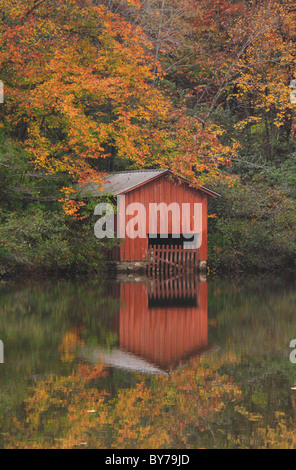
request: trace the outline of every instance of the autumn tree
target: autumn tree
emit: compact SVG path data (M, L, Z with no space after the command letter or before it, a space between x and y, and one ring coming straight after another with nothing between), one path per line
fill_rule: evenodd
M244 149L243 154L251 155L255 153L255 159L261 154L264 158L271 159L281 156L285 152L293 150L294 125L293 127L294 113L289 97L291 90L289 85L295 74L295 54L293 44L295 40L295 12L291 2L273 2L266 0L261 2L245 1L236 2L220 0L213 2L203 1L199 3L201 10L201 17L192 20L192 25L195 30L195 41L199 48L199 55L193 59L199 65L201 73L197 76L196 83L192 96L188 103L194 113L203 113L205 121L209 119L219 123L224 122L231 134L243 144Z
M181 107L176 108L164 89L155 85L155 81L163 79L161 72L160 51L165 52L163 33L170 30L163 18L163 27L159 24L152 36L157 39L155 45L145 33L145 26L137 21L130 21L121 14L122 9L134 9L133 18L137 18L137 11L150 6L136 1L119 2L121 9L113 9L113 2L82 0L28 1L17 4L10 0L1 0L0 9L2 13L1 30L1 76L5 84L5 106L2 111L2 125L8 135L21 146L27 157L28 171L42 180L57 178L54 185L63 201L66 212L74 214L82 203L73 203L74 185L94 178L98 183L103 181L105 171L129 167L136 168L158 165L167 165L186 173L198 184L201 173L206 169L205 174L218 171L236 151L235 145L220 146L219 136L222 131L209 124L206 132L200 120L186 114L186 109ZM171 26L175 13L170 9ZM171 33L165 43L173 43ZM160 20L165 13L164 5L160 12ZM180 39L183 26L177 34Z

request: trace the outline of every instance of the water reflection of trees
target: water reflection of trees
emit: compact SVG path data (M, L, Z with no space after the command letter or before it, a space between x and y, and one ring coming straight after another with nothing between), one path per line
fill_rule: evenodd
M80 365L70 374L66 376L51 375L44 380L38 381L24 400L22 415L11 420L5 434L5 447L18 448L120 448L187 448L267 448L295 447L296 441L294 434L295 418L280 410L274 411L271 424L266 419L266 407L264 394L259 386L252 394L254 401L250 404L245 399L245 393L240 385L236 383L234 377L222 371L226 366L233 369L240 366L238 359L230 355L218 358L209 356L191 360L184 369L173 372L170 377L156 376L138 376L135 385L127 389L118 388L116 395L112 397L98 385L107 372L103 366Z
M209 315L211 324L217 327L209 327L209 338L220 344L220 349L205 356L187 358L182 369L171 370L170 376L129 374L102 366L77 363L81 342L86 343L100 323L91 307L93 301L98 312L104 312L104 303L108 305L108 295L103 302L103 291L96 285L81 288L77 295L77 287L59 288L56 292L60 297L50 304L50 291L34 290L34 304L27 299L32 293L15 291L9 294L9 299L0 301L1 314L7 322L11 313L11 325L1 331L14 333L14 323L19 319L23 328L16 325L18 337L30 339L29 329L34 323L38 334L34 332L32 345L35 361L25 367L27 372L36 373L37 357L43 343L49 351L49 342L55 340L51 349L57 352L54 366L47 362L48 372L36 377L30 388L22 387L22 398L2 394L4 406L0 408L2 427L2 445L6 447L30 447L159 448L229 448L269 448L295 447L295 400L291 386L295 384L295 366L288 362L290 336L296 331L295 289L293 285L222 282L212 281L209 286ZM120 344L120 307L112 290L113 314L106 314L104 327L119 333L109 349ZM68 362L59 361L65 353L69 352ZM46 333L51 335L51 341L41 329L48 323ZM89 311L84 318L80 312L88 307ZM16 298L20 299L20 311L16 307ZM29 315L25 312L29 305L31 309ZM15 361L19 352L15 349ZM134 295L134 305L138 304Z

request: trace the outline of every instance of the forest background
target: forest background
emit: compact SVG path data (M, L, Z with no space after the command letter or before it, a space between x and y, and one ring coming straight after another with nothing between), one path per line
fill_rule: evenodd
M86 203L77 196L77 185L90 181L103 182L105 172L134 169L167 168L190 179L194 185L204 184L221 194L221 198L210 202L209 233L209 264L212 272L259 272L286 271L296 273L296 164L295 105L291 99L291 81L296 78L296 10L294 1L244 0L24 0L0 0L0 78L4 84L4 103L0 105L0 277L12 277L26 273L32 275L97 273L104 269L104 243L93 236L95 199Z

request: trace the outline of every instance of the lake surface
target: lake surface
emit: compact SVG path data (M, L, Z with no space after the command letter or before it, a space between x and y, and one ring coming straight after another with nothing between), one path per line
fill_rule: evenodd
M105 280L50 281L7 284L0 287L0 338L4 345L4 363L0 365L0 448L132 448L157 449L238 448L295 448L296 400L296 365L289 360L291 339L296 338L296 283L291 280L262 277L234 279L209 279L206 283L192 277L178 279L130 282Z

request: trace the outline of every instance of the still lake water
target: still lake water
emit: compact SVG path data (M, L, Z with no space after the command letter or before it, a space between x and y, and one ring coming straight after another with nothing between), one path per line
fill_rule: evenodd
M296 448L295 426L296 420L296 365L290 362L290 341L296 337L296 282L266 277L234 279L209 279L205 283L193 278L166 281L128 282L91 280L30 282L19 284L8 284L0 287L0 339L4 344L4 363L0 365L0 448L131 448L157 449L236 448Z

